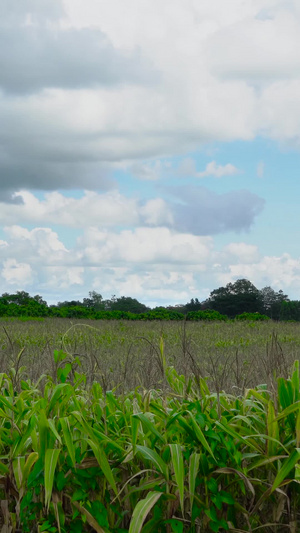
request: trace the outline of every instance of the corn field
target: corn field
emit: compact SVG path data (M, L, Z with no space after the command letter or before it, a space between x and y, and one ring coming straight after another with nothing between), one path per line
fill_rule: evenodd
M120 393L117 389L104 391L98 380L90 383L78 357L55 349L53 361L56 375L41 375L36 381L23 376L24 370L21 365L23 349L16 355L15 366L0 375L0 490L1 502L0 521L2 533L56 532L61 533L83 532L176 533L225 532L296 532L300 530L300 393L299 362L295 361L288 377L274 378L269 388L266 384L244 390L241 395L210 390L206 379L198 375L187 377L167 363L162 337L157 355L160 369L167 387L153 389L140 386L130 392Z

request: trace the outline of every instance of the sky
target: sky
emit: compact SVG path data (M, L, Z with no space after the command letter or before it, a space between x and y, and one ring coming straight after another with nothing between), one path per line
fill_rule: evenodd
M212 290L241 278L249 279L258 289L268 286L286 292L291 299L300 299L300 248L299 243L300 209L300 4L297 0L116 0L0 0L0 293L25 290L32 295L40 294L50 303L87 297L93 290L110 299L111 295L133 297L150 306L185 303L192 298L206 299Z

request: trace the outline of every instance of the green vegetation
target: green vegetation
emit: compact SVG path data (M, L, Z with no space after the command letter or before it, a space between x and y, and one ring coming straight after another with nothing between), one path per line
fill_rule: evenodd
M80 360L59 350L54 351L55 379L41 375L37 382L22 378L22 351L17 355L14 368L0 375L0 488L3 531L69 533L95 531L102 533L115 532L219 532L228 531L239 532L299 530L300 391L299 362L295 361L290 378L278 378L276 389L268 390L266 385L249 389L237 396L220 392L214 393L208 388L207 380L194 376L187 378L168 365L162 339L158 353L161 376L167 385L166 391L139 388L121 395L115 390L105 392L97 381L87 385L87 377L80 367Z
M255 320L259 320L258 315L264 315L276 321L281 320L285 321L290 320L300 321L300 301L290 301L282 291L275 292L270 286L259 290L249 281L241 278L234 283L229 283L224 287L213 290L207 300L203 302L193 298L188 303L165 307L157 307L152 310L134 298L122 296L117 298L114 294L109 300L104 300L101 294L94 291L90 292L88 298L83 298L83 301L76 300L60 302L56 305L48 306L46 301L40 295L30 296L26 291L19 291L15 294L4 293L0 298L0 317L52 317L109 320L115 319L138 320L184 320L185 316L189 320L224 320L221 316L232 319L242 315L244 319L254 320L254 312L256 316Z
M205 313L206 319L164 320L164 309L157 309L158 320L81 320L62 318L3 317L0 324L0 531L14 533L23 532L82 533L94 531L108 533L143 532L172 533L225 532L263 532L299 531L300 429L300 383L299 370L300 332L298 323L257 319L257 313L245 320L229 320L213 310L195 311L191 315Z

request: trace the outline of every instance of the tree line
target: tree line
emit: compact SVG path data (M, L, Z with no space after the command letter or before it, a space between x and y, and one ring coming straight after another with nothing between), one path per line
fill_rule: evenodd
M255 287L248 279L240 279L233 283L229 283L225 286L212 291L207 299L201 302L198 298L193 298L185 304L179 304L174 306L158 307L151 309L134 298L124 296L118 297L114 295L109 299L104 299L101 294L94 291L89 292L88 297L78 300L65 301L49 306L42 296L38 295L32 296L25 291L18 291L13 294L3 293L0 299L0 316L23 317L49 317L114 319L118 318L147 320L154 319L167 319L176 320L185 319L192 320L203 319L216 320L241 317L256 319L269 318L275 320L291 320L300 321L300 300L290 300L286 294L281 290L277 292L268 286L260 290Z

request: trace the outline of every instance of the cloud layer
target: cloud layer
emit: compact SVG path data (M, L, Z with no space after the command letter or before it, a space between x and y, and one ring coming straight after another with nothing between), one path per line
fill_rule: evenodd
M260 134L298 145L300 137L300 90L300 73L299 46L299 9L296 1L278 3L270 0L251 0L247 3L231 2L224 8L224 2L166 1L159 11L151 0L129 0L125 5L119 0L101 3L89 0L84 3L69 0L39 3L31 0L4 2L0 28L0 64L1 70L0 91L0 167L2 198L20 187L47 190L83 187L105 189L115 186L108 176L116 164L132 160L138 165L140 160L187 152L212 141L249 140ZM135 171L147 179L156 178L141 167ZM215 167L204 170L218 176L223 170ZM228 173L235 169L224 169Z
M211 237L202 237L176 232L166 228L140 228L136 230L124 230L119 233L95 228L87 228L73 247L66 247L55 232L49 228L37 228L29 230L21 226L13 226L5 230L5 240L0 241L1 260L0 265L0 292L25 289L32 293L41 293L51 303L74 296L82 298L94 289L108 297L116 293L136 297L150 305L185 302L193 296L204 300L212 289L243 277L250 279L259 288L270 284L276 290L282 289L288 292L300 289L300 258L294 259L287 253L277 256L263 256L256 246L247 244L241 241L228 244L219 250Z
M278 254L266 254L249 237L264 216L269 225L268 213L271 211L272 188L276 189L276 173L270 177L270 160L262 153L245 172L246 158L219 153L215 146L237 142L249 146L256 138L273 140L288 149L300 150L300 15L299 0L165 0L158 7L153 0L2 0L0 21L0 286L4 291L27 288L58 301L62 294L83 297L91 288L109 294L129 294L149 302L184 301L197 294L201 299L207 296L209 289L238 277L247 277L257 284L297 291L300 287L299 259L286 252L286 241L277 246ZM269 190L262 185L270 177Z
M240 190L223 194L217 194L204 187L165 187L164 190L173 196L173 200L159 197L143 200L136 197L130 197L123 195L117 190L101 194L91 191L85 191L80 198L68 197L58 192L47 193L44 199L40 200L32 193L28 191L20 191L13 196L14 203L0 203L1 208L0 221L4 225L12 224L16 222L31 224L53 224L73 228L82 228L92 226L110 228L148 226L165 226L175 230L197 235L211 235L231 231L248 231L263 208L265 200L248 191Z

